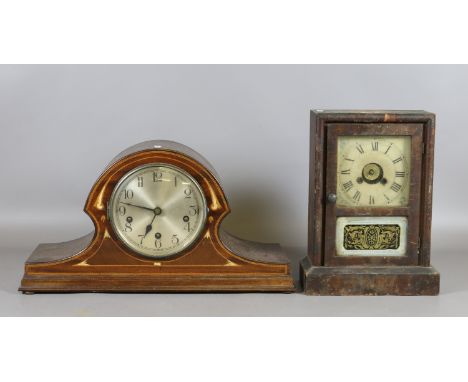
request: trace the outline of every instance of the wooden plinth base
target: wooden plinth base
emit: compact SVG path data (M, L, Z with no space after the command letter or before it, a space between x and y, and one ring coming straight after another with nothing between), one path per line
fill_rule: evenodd
M26 262L24 276L18 290L28 294L62 292L278 292L295 292L294 280L291 275L288 258L279 245L250 242L236 238L222 231L223 245L215 252L205 246L204 251L194 250L194 261L179 264L177 260L165 262L155 262L149 259L125 256L116 246L104 253L100 244L95 251L92 243L96 241L92 233L82 238L62 243L42 244L37 247ZM209 258L220 259L217 263Z
M42 276L38 278L25 276L19 290L26 294L41 293L70 292L165 292L294 292L290 277L272 276L265 277L247 276L234 277L224 276L189 276L185 277L177 276L127 276L119 276L103 275L99 277L83 276L61 276L51 275L47 277Z
M407 266L363 267L356 266L338 267L312 266L308 257L301 261L300 270L300 275L305 294L310 295L338 296L355 295L399 295L403 296L434 295L439 294L440 275L433 267Z

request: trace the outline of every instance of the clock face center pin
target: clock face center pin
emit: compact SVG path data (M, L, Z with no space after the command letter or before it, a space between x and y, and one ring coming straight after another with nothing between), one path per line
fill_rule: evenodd
M162 213L162 209L160 207L156 207L154 210L155 215L160 215Z
M362 180L369 184L375 184L380 182L383 178L383 170L381 166L379 164L375 163L368 163L363 167L362 174Z

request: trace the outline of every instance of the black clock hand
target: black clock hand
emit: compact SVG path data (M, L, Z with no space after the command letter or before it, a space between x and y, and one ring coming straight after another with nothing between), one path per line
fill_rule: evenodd
M129 203L123 202L119 202L122 204L131 206L143 209L148 210L152 212L154 212L154 209L142 206L136 205Z
M143 237L143 240L147 235L152 229L152 225L157 215L156 214L155 212L152 220L150 224L148 225L147 225L145 233Z
M152 229L152 225L156 217L162 213L162 209L159 207L157 207L152 210L152 211L154 214L153 218L149 225L147 225L145 232L145 233L142 238L142 242L146 236Z

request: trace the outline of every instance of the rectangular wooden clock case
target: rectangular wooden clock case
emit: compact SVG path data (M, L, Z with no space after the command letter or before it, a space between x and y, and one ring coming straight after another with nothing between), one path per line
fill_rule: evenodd
M302 260L300 268L302 281L305 293L311 295L436 295L439 291L440 275L430 264L431 225L435 119L434 114L422 111L330 111L316 110L311 112L310 142L309 207L308 255ZM337 182L339 145L341 137L356 139L367 136L370 142L375 137L411 138L409 149L411 168L408 177L408 195L403 205L374 205L374 196L366 195L365 203L357 203L353 207L336 204L336 195L342 185ZM363 227L368 230L372 224L387 240L392 234L381 230L393 228L404 233L400 247L401 253L389 246L385 251L366 251L347 251L353 255L343 256L343 230ZM340 225L340 219L347 221L367 221L369 225ZM363 195L356 188L348 193L351 203ZM378 164L370 163L368 169L373 174L375 169L383 170ZM391 224L378 225L382 222L404 221L405 225ZM355 154L357 161L363 148L358 143ZM377 149L369 143L365 150ZM382 157L387 146L380 148ZM363 178L358 176L357 181L363 183ZM341 174L349 174L348 170L342 170ZM401 186L397 184L394 188L398 191ZM376 190L384 189L379 185Z

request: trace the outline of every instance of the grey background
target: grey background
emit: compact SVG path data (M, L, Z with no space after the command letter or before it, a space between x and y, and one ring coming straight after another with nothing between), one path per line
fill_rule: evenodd
M464 66L399 65L355 66L192 65L178 66L68 66L47 65L43 66L0 66L1 189L0 240L0 315L468 315L468 261L463 244L468 233L467 201L468 177L466 156L468 152L467 108L468 102L468 68ZM288 249L295 263L306 253L307 231L309 112L310 108L369 109L424 109L437 114L436 153L434 195L432 264L442 272L442 288L440 297L312 298L301 295L251 294L110 295L106 294L48 295L24 296L17 292L24 261L39 242L57 242L72 239L93 230L91 221L82 211L88 193L96 178L113 156L130 145L149 139L167 139L184 143L204 155L219 172L233 212L225 220L224 227L237 236L258 241L279 242Z

